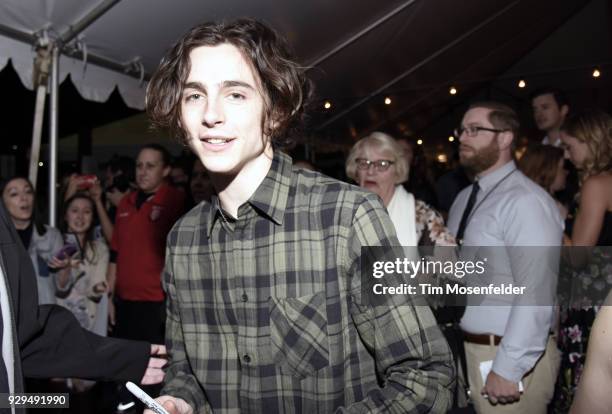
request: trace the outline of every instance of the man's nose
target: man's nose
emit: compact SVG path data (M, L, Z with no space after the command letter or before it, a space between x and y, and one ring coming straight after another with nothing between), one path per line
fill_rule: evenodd
M202 119L202 123L209 128L212 128L217 125L223 122L223 111L222 106L217 100L211 97L206 103L204 107L204 111Z

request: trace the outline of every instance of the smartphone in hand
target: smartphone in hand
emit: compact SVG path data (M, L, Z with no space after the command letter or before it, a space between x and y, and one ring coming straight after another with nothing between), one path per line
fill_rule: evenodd
M72 244L65 244L61 250L54 255L55 258L59 260L64 260L68 258L70 258L78 251L78 247L76 245Z

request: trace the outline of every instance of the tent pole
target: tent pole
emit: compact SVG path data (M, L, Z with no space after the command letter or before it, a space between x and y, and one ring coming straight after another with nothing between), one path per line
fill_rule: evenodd
M39 165L41 138L44 114L46 93L47 89L46 85L42 84L37 87L34 119L32 139L32 143L30 153L30 157L29 172L28 176L30 181L35 190L37 187L37 180Z
M60 51L56 44L54 45L52 51L51 75L50 82L50 94L49 117L50 121L49 138L49 224L52 228L56 226L56 202L57 162L57 150L58 128L58 104L59 82L59 57Z
M110 9L121 1L119 0L104 0L82 18L74 24L70 25L69 29L60 36L58 40L62 46L69 42L77 36L100 17L106 13Z

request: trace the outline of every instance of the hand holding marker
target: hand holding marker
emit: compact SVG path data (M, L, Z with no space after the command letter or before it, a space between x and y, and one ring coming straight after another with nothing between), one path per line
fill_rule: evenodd
M145 404L146 406L157 414L169 414L168 411L139 387L135 384L128 381L126 384L127 389L135 396Z

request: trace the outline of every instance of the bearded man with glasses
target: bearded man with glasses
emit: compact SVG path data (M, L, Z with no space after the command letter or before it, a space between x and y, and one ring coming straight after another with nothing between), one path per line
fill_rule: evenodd
M531 300L527 303L521 295L484 295L479 305L469 297L460 325L463 331L468 377L472 400L478 413L546 413L553 392L560 359L554 335L550 334L554 317L553 307L558 269L559 248L562 238L563 222L553 199L548 193L517 170L513 157L513 142L519 133L519 121L514 109L497 102L481 102L471 105L455 133L460 142L460 163L475 175L475 183L460 193L450 209L448 227L462 246L462 260L469 254L488 254L487 273L479 277L487 283L511 285L525 287ZM482 368L491 367L488 373Z

